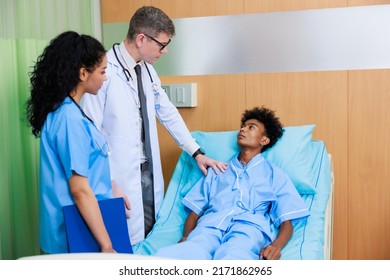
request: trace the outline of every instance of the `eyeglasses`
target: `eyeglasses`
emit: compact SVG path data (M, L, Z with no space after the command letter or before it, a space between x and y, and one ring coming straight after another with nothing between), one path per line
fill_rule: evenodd
M161 48L160 49L160 53L165 47L169 46L168 45L171 41L171 40L170 38L168 42L164 44L165 43L162 43L151 36L146 34L144 34L144 35L158 44Z

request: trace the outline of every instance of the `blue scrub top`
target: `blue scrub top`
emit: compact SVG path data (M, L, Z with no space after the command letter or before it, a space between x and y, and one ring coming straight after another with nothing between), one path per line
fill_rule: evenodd
M80 109L68 96L56 111L49 113L42 129L40 143L40 181L39 236L41 249L47 253L64 253L68 251L62 207L66 205L75 204L70 191L68 180L72 175L72 171L87 178L97 200L112 198L111 181L108 156L109 150L103 137L91 121L84 117Z
M230 162L229 167L224 173L216 174L210 168L207 176L200 179L183 199L183 204L191 210L201 216L198 221L198 226L214 227L226 231L232 221L243 221L248 222L259 228L273 241L276 236L271 226L271 222L278 228L283 221L297 219L309 216L309 210L285 172L265 159L261 154L257 154L246 166L242 166L238 159L238 155Z

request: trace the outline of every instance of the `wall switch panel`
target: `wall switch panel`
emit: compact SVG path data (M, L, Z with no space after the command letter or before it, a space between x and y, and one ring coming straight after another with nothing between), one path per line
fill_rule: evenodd
M197 105L197 84L195 83L191 83L189 84L168 84L162 85L162 87L165 91L167 93L168 97L173 104L177 107L196 107Z

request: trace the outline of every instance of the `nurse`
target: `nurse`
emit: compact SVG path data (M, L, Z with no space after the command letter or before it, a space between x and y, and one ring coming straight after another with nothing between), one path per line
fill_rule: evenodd
M160 249L156 254L157 256L181 259L230 259L251 260L266 259L273 260L281 258L281 251L291 237L293 230L293 225L296 220L305 218L309 215L309 211L286 173L265 159L261 153L274 145L283 134L283 129L274 112L264 107L245 111L241 120L241 128L236 138L241 151L232 160L226 172L219 175L209 171L207 177L200 179L183 199L183 203L190 211L184 226L183 238L176 244ZM276 235L273 226L278 230Z
M83 107L88 116L90 116L106 138L111 148L110 163L115 196L123 196L129 210L128 228L132 244L136 244L144 239L151 230L155 222L164 194L164 183L161 164L156 118L167 130L182 150L194 157L200 169L206 174L209 165L217 172L226 170L226 164L207 157L192 137L178 110L170 101L167 95L161 86L160 80L152 65L164 54L168 53L168 46L175 33L175 27L171 19L162 11L155 7L145 6L138 9L131 18L126 38L120 44L115 44L108 52L107 80L97 96L87 95L83 98ZM142 83L146 102L144 106L139 96L138 85ZM150 139L150 146L143 137L143 130ZM137 76L135 67L142 69ZM143 118L141 112L147 111L147 116ZM149 146L151 151L147 151Z
M106 79L105 70L107 66L107 60L104 48L100 42L87 35L80 35L72 31L67 31L54 38L39 57L30 75L31 89L31 95L27 103L27 116L33 135L40 138L40 182L39 205L39 241L41 249L46 253L67 253L68 249L62 210L63 206L75 203L88 226L100 246L101 252L114 252L110 238L104 225L97 201L103 199L112 198L112 194L109 165L109 148L104 139L89 117L85 114L78 104L85 93L96 94Z

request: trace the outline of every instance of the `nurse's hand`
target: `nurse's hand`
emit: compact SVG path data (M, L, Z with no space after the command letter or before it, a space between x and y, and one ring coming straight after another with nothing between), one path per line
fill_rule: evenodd
M101 248L101 253L118 253L111 247L107 248Z
M212 167L216 174L219 174L219 172L225 172L227 168L228 165L226 163L215 160L208 157L206 155L198 154L195 158L196 161L198 166L206 177L207 173L207 169L208 167Z
M121 197L124 199L124 203L126 208L126 218L128 219L130 218L130 214L129 214L128 210L132 209L131 208L130 202L128 198L119 187L116 183L115 180L112 180L112 190L114 197L114 198Z

